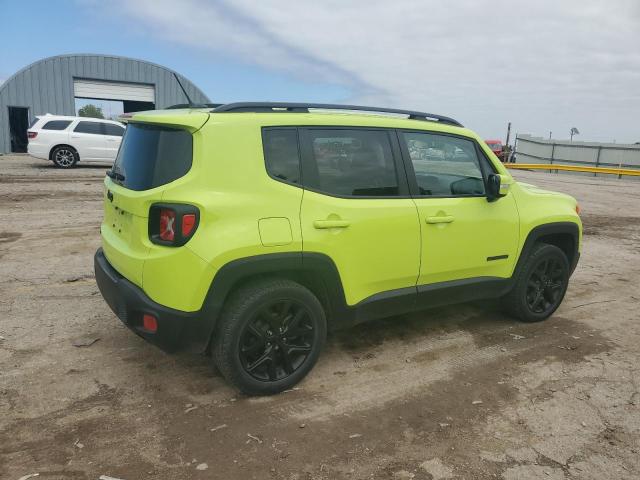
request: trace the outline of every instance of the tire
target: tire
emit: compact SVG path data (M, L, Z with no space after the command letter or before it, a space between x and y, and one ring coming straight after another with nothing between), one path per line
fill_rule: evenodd
M52 160L56 167L63 168L70 168L74 167L79 160L79 156L76 150L69 146L62 145L55 148L52 152L51 156Z
M547 244L539 243L534 246L529 256L517 273L516 281L512 290L502 299L504 308L508 313L524 322L535 322L545 320L554 313L561 303L567 290L570 269L568 259L562 250L555 246Z
M243 393L250 395L270 395L289 389L303 379L314 366L325 343L327 330L325 314L321 304L312 292L298 283L285 279L272 278L254 281L243 286L233 292L223 308L212 344L212 354L215 365L227 380Z

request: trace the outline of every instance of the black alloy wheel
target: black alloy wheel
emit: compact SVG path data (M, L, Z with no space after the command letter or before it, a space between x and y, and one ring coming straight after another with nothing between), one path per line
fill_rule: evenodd
M275 381L284 379L295 372L305 361L310 355L316 334L309 310L303 304L289 300L277 300L267 304L260 309L246 325L240 339L240 361L245 371L254 378L261 381Z
M244 393L251 395L268 395L288 390L305 377L315 364L326 341L327 324L324 309L317 297L306 287L292 280L283 278L264 278L251 281L236 289L225 303L212 340L212 354L215 365L227 380Z
M502 305L508 313L525 322L535 322L544 320L551 316L560 305L566 292L568 286L570 266L566 254L555 245L540 243L533 246L529 254L518 267L514 275L514 286L502 299Z
M526 300L528 308L534 313L543 315L547 312L555 310L560 302L562 294L566 288L566 274L563 263L557 258L549 257L540 261L531 272L527 283L526 294Z

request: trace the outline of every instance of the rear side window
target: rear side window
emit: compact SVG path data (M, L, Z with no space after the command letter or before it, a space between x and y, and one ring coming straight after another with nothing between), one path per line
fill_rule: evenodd
M103 133L100 122L80 121L74 129L74 132L80 133L95 134L101 135Z
M314 129L308 129L306 150L310 156L312 174L308 180L305 176L305 186L326 193L339 196L371 196L378 197L395 196L399 194L399 184L388 132L380 130L350 129Z
M296 184L300 184L300 166L297 129L293 128L270 128L263 130L263 143L265 162L267 171L272 178L286 182Z
M483 169L480 157L473 141L453 136L418 132L404 132L403 134L415 173L417 185L420 195L429 196L479 196L485 194Z
M71 121L67 120L53 120L44 124L42 127L43 130L64 130L70 125Z
M173 181L183 176L190 170L192 163L192 136L189 131L156 125L130 123L126 129L119 151L112 170L114 174L112 178L123 186L132 190L147 190Z
M102 125L104 130L104 134L107 135L114 136L118 136L122 137L124 133L124 128L114 124L110 124L104 123Z

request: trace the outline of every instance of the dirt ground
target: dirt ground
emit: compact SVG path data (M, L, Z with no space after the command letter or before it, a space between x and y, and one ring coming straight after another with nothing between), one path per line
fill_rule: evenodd
M550 321L530 325L518 323L500 314L491 302L444 308L367 324L331 336L317 366L299 388L273 397L247 398L237 394L212 368L207 358L190 354L167 355L126 330L103 302L93 278L93 254L99 244L103 166L61 171L28 156L0 156L0 479L17 479L37 472L42 479L98 479L102 474L122 479L491 479L639 479L640 470L640 182L546 173L514 172L518 179L574 195L582 205L585 233L582 257L563 304Z

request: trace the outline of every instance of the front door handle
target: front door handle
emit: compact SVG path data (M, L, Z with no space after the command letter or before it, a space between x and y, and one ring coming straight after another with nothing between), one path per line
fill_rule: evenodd
M316 229L345 228L350 225L350 222L346 220L316 220L313 224Z
M426 217L426 223L431 224L450 223L454 221L454 217L450 215L440 215L438 216L430 216Z

